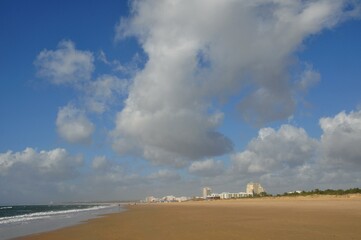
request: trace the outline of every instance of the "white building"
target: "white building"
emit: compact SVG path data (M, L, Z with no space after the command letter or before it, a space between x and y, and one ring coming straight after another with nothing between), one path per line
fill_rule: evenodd
M167 202L174 202L178 201L176 197L172 195L168 195L170 196L166 196L162 198L162 201Z
M235 193L225 192L221 192L223 193L219 194L220 199L233 199L247 197L252 196L252 194L250 194L243 192Z
M251 182L247 184L246 193L248 194L252 194L252 195L256 194L260 194L265 192L264 188L262 187L260 183L255 183Z
M154 202L158 202L159 200L159 199L153 196L148 196L147 198L146 196L145 202L150 203Z
M189 199L189 197L181 196L183 197L178 197L175 199L179 202L182 202L190 200Z
M212 189L208 187L204 187L202 191L202 195L204 199L205 199L212 194Z
M146 203L167 202L182 202L187 201L191 198L183 196L181 197L176 197L172 195L168 195L170 196L166 196L159 198L152 196L150 196L146 197L145 201Z

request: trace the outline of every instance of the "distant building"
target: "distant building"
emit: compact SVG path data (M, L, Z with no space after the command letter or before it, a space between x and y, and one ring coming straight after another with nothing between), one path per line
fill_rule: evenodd
M260 194L265 192L264 188L262 187L260 183L255 183L251 182L247 184L246 193L249 194L255 195Z
M220 199L235 199L247 197L251 196L253 194L249 194L244 192L234 193L226 192L222 192L220 195L219 193Z
M188 201L190 198L185 196L180 197L176 198L177 201L180 202Z
M168 195L170 196L166 196L159 198L152 196L147 196L144 202L148 203L152 203L169 202L182 202L190 200L190 198L188 197L183 196L181 197L176 197L172 195Z
M150 203L154 202L158 202L159 200L160 199L153 197L155 196L148 196L147 198L146 196L145 202Z
M202 195L204 199L205 199L212 194L212 189L208 187L204 187L202 191Z
M166 196L162 198L162 201L165 202L174 202L178 201L176 197L172 195L168 195L170 196Z

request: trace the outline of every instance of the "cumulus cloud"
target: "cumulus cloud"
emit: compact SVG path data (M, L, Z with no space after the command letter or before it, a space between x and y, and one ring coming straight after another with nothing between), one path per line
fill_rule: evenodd
M90 82L86 85L83 88L85 104L88 110L92 112L98 113L102 113L108 110L109 106L120 96L126 93L128 85L127 81L119 78L114 75L102 75L95 80Z
M78 109L72 105L68 105L59 109L56 121L57 130L60 136L65 140L71 143L81 143L85 144L91 142L92 134L94 130L94 125L89 121L84 112Z
M319 82L321 78L320 73L314 70L311 65L306 65L306 68L302 74L300 79L298 83L298 88L302 91L307 91L310 87L315 85Z
M318 145L317 141L309 137L308 136L304 129L295 127L290 125L282 125L278 131L271 128L264 128L259 131L258 137L252 140L248 145L245 151L234 155L232 158L234 169L240 172L253 173L263 173L276 172L285 169L291 169L305 164L314 160L315 155Z
M27 148L21 152L15 152L9 151L5 153L0 153L0 177L8 177L11 179L18 178L17 181L21 179L36 180L57 181L76 177L76 169L82 165L83 160L82 156L72 156L64 149L58 148L48 151L43 150L39 152L32 148Z
M326 117L320 119L320 125L323 131L321 138L322 149L324 161L329 164L334 164L338 167L348 167L360 169L361 165L361 111L354 112L350 112L348 115L345 111L338 114L334 117Z
M244 185L251 180L260 182L273 193L280 193L297 189L304 189L306 190L332 183L322 181L325 169L319 160L319 151L320 145L318 140L310 138L307 134L304 129L295 127L290 125L282 125L278 130L267 128L260 129L257 137L252 139L244 151L235 154L231 156L232 163L228 174L233 178L233 182L237 182L241 185Z
M76 50L75 43L69 40L62 40L58 45L57 50L45 50L41 51L34 62L37 69L38 76L46 79L50 82L57 85L65 84L75 89L80 93L80 97L84 102L85 108L91 112L100 113L107 111L116 98L126 94L128 85L127 80L118 78L116 75L104 74L95 79L92 79L92 74L95 68L93 53L89 51ZM105 54L102 50L98 58L103 62L109 65L114 65L114 68L119 68L120 63L116 61L109 62Z
M62 40L58 45L57 50L48 50L46 49L40 52L36 59L34 63L37 68L37 72L38 76L46 79L52 83L58 85L64 84L73 85L77 85L85 81L89 81L91 79L91 75L94 70L94 58L92 53L88 51L83 51L75 49L75 44L69 40Z
M343 111L332 117L325 117L320 119L320 125L323 132L320 139L314 139L309 137L304 129L295 127L290 125L282 125L279 130L268 128L264 128L259 131L258 137L251 140L245 150L232 156L232 168L230 173L236 179L240 179L245 182L250 179L256 179L275 191L295 190L293 188L306 189L311 189L317 187L322 188L344 188L357 187L361 181L360 173L361 161L361 153L360 149L361 139L361 111L347 113Z
M129 188L128 194L131 194L133 187L147 182L145 177L140 176L127 170L124 166L111 161L104 156L96 156L91 163L92 168L84 172L84 163L82 155L72 155L64 149L58 148L47 151L38 151L32 148L27 148L23 151L17 152L8 151L0 154L0 194L1 202L9 204L19 203L23 204L36 203L47 203L51 201L87 201L91 199L106 200L113 199L117 199L121 196L126 199L132 198L122 193ZM143 197L144 188L135 193L138 198Z
M108 168L109 167L109 163L106 157L104 156L98 156L94 157L94 158L92 162L92 168L96 170L103 170Z
M99 188L110 189L116 187L128 187L136 185L143 181L144 177L130 171L123 165L111 160L102 154L101 156L97 156L93 158L91 165L93 170L88 177L88 180L92 182L95 187ZM100 189L96 189L99 191Z
M112 67L113 72L118 72L123 74L127 76L132 76L140 69L140 65L144 62L145 59L143 59L142 55L138 53L134 54L134 55L130 61L125 64L120 63L118 60L109 60L104 51L100 51L98 55L98 59L105 64Z
M99 174L96 174L93 179L97 182L96 186L100 184L104 186L104 184L111 184L111 186L114 186L114 184L118 184L124 186L129 186L137 184L137 182L141 181L142 177L137 174L133 174L127 173L123 166L114 164L112 164L107 170Z
M100 196L101 194L105 194L109 193L113 196L118 196L120 192L116 193L113 192L118 190L122 191L141 184L144 182L145 177L131 171L127 169L125 165L115 162L109 159L105 156L95 156L92 162L92 171L88 177L88 183L90 183L90 190L95 192L89 195Z
M21 151L17 152L9 151L0 154L0 197L3 204L12 204L19 203L23 204L36 203L45 203L50 201L72 199L76 198L77 192L72 192L75 190L73 181L78 179L80 175L80 169L83 165L83 157L80 155L72 155L62 148L56 148L48 151L44 150L39 151L29 147Z
M217 161L213 159L209 159L202 161L198 161L194 162L190 165L188 169L190 173L201 176L206 177L214 177L219 175L223 173L224 171L224 166L222 162L221 161Z
M169 181L173 181L180 180L180 175L175 171L174 171L167 169L162 169L149 175L148 178L149 179L153 181L164 181L162 182Z
M186 2L162 1L134 1L132 5L132 15L128 18L122 18L116 28L116 39L121 40L130 36L136 37L148 58L144 68L136 73L123 110L117 114L115 130L111 133L114 139L114 148L121 153L131 152L139 154L153 162L166 164L188 160L197 160L227 153L232 150L232 142L216 129L222 119L215 123L215 114L223 113L217 108L217 99L222 101L233 95L242 95L239 107L243 118L257 125L261 125L267 122L286 118L293 114L296 104L295 95L299 88L289 72L295 53L306 38L327 28L331 28L351 15L355 8L350 1L283 1L269 0L247 1L206 1L202 0ZM301 82L302 91L311 86L317 77L315 72L309 72Z
M65 85L72 88L77 92L78 98L73 100L78 102L78 109L71 107L65 107L60 110L56 122L60 136L68 141L72 143L85 142L89 142L90 138L89 136L93 130L93 125L85 116L85 112L100 114L110 110L114 105L121 106L122 98L127 95L129 84L129 80L116 76L115 71L119 71L121 65L117 60L109 61L102 50L97 58L104 63L113 67L114 71L110 74L102 74L95 78L92 75L95 69L93 52L80 50L76 48L75 43L70 40L63 40L59 42L57 49L53 50L44 50L39 53L34 63L37 68L37 75L56 85ZM127 69L128 76L132 72L136 71L140 57L136 54L132 61L123 70ZM74 129L78 132L72 133Z

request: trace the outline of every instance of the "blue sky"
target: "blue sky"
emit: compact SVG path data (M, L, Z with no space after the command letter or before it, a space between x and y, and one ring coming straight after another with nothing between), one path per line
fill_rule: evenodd
M0 204L80 200L139 199L149 195L199 195L201 186L211 186L216 192L229 191L243 191L248 181L260 181L268 192L275 193L299 189L359 187L361 166L361 78L361 3L357 1L278 1L274 0L217 2L213 1L192 1L187 3L174 1L14 1L0 2Z

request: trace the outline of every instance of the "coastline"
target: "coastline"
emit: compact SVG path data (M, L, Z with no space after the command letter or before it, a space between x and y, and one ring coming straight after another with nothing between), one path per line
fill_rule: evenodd
M52 206L40 205L34 205L14 206L10 208L15 212L9 213L8 217L3 217L0 226L0 239L15 239L21 237L52 231L83 223L91 219L99 218L100 216L124 210L124 208L114 204L94 205L86 205L86 207L80 208L79 205L56 205ZM17 212L26 214L16 214Z
M230 200L155 204L138 204L125 207L126 211L119 213L110 214L73 226L49 232L17 238L17 240L73 239L88 240L103 239L107 240L118 239L172 239L176 240L187 239L250 239L254 240L262 239L357 239L361 234L361 195L353 196L290 197Z

